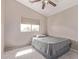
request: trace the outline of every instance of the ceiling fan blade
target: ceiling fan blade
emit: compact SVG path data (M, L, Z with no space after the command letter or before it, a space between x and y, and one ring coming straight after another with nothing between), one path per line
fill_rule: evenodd
M48 2L55 7L57 5L51 1Z
M43 1L42 5L42 9L46 8L45 7L45 3Z
M42 0L30 0L31 3L37 2Z

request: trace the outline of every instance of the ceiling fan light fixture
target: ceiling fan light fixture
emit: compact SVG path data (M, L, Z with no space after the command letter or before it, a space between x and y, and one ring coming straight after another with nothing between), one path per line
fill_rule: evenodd
M30 0L31 3L37 2L41 1L42 3L42 8L43 10L48 3L55 7L56 7L56 4L50 0Z
M48 0L43 1L47 4L48 2Z

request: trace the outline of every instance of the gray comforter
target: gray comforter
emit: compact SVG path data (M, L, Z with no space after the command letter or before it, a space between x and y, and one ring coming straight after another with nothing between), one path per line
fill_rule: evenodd
M56 59L60 56L67 52L68 50L69 52L71 42L70 41L69 39L57 37L45 36L47 37L43 37L37 38L39 37L33 37L32 44L32 46L44 56L48 59Z

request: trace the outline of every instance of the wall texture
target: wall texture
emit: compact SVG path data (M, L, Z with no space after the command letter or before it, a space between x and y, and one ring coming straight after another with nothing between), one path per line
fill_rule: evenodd
M33 33L29 32L31 33L24 33L20 32L20 27L21 17L23 17L35 19L40 20L40 32L41 34L45 34L46 32L46 17L41 15L30 9L19 3L15 0L7 0L6 3L6 18L5 25L6 23L5 30L5 47L8 48L6 47L14 48L12 47L17 47L25 45L29 42L30 42L30 41L32 37Z
M73 44L72 43L72 48L78 49L77 48L78 41L77 43L78 39L77 36L78 38L78 34L76 33L78 33L77 28L78 22L77 24L78 20L77 17L78 19L78 13L77 15L78 11L77 6L73 6L75 7L70 8L59 13L48 17L47 24L48 35L55 36L68 38L72 40Z
M1 0L1 56L2 58L0 59L4 59L4 33L5 21L6 17L5 19L5 7L6 9L5 4L5 0Z

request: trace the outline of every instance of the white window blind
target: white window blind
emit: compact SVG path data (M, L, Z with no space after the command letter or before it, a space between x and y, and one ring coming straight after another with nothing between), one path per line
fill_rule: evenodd
M40 21L35 19L27 18L22 18L21 23L24 24L33 24L40 25Z

